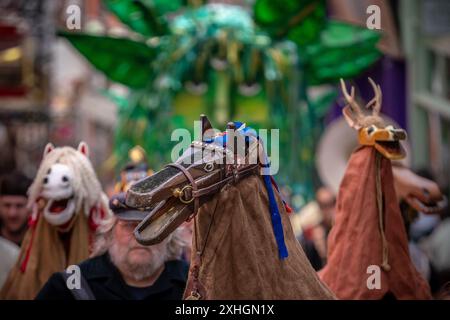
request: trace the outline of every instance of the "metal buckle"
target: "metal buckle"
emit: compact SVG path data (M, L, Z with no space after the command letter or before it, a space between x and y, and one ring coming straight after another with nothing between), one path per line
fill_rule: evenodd
M179 199L182 203L187 204L191 203L194 200L195 196L194 198L193 194L191 198L186 200L186 199L183 198L183 195L185 195L185 191L189 189L193 190L193 187L190 185L185 185L181 190L178 188L177 188L173 191L173 195Z

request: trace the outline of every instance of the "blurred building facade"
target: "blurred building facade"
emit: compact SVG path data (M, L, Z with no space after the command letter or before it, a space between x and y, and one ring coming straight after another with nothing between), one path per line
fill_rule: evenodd
M3 149L0 155L0 173L6 172L19 167L25 174L32 176L47 139L50 120L49 114L50 88L50 81L51 46L54 38L53 7L53 1L43 0L11 1L1 0L0 5L0 140Z
M416 168L423 168L430 169L440 184L448 187L450 180L450 72L450 2L437 0L418 0L408 1L402 0L400 13L402 25L402 35L408 71L408 106L409 136L414 145L413 152L413 163Z
M102 165L111 153L114 139L114 130L116 123L116 105L101 92L109 89L111 84L100 74L93 69L65 40L56 35L57 30L67 30L70 15L69 6L76 5L80 10L80 31L100 33L125 30L116 22L108 20L109 16L101 5L101 1L64 1L42 0L12 1L0 0L0 21L0 141L5 150L0 155L0 174L17 168L31 177L35 174L45 145L49 140L57 146L67 145L76 146L80 140L86 141L91 148L91 159L98 172L103 173ZM105 172L104 180L109 181L112 177Z
M52 128L49 139L59 145L76 145L82 140L88 143L91 151L90 158L103 183L110 183L113 179L113 172L105 169L103 165L111 154L114 141L114 133L116 122L117 106L103 93L110 89L111 85L102 74L96 72L84 58L65 40L58 37L54 45L53 78L53 86L55 91L52 97L51 107L53 119ZM120 26L114 21L110 21L109 15L98 0L69 0L67 1L59 1L56 9L56 21L58 30L68 30L70 26L70 18L73 13L69 8L73 5L80 9L80 22L79 29L74 31L102 34L116 30L113 26Z

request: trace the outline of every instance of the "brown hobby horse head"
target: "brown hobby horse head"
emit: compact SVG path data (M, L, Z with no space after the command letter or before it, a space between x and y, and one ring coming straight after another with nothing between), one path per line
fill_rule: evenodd
M193 141L187 151L174 163L133 185L127 192L127 205L151 212L135 230L136 239L142 244L151 245L161 241L186 220L194 219L193 248L188 284L185 293L186 299L327 299L335 297L320 281L309 263L293 233L284 204L276 188L272 188L271 177L263 174L267 165L260 140L240 123L229 123L226 134L213 134L211 125L206 117L202 115L202 141Z

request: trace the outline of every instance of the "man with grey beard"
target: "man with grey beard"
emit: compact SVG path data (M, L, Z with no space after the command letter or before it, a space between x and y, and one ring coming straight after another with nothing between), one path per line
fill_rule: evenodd
M181 259L183 249L187 244L183 242L179 229L161 243L153 246L141 246L134 238L133 231L147 213L131 209L125 205L125 194L121 193L111 198L110 207L114 214L112 219L99 227L99 234L94 245L92 257L77 266L69 267L67 271L53 274L36 297L37 300L45 300L56 299L60 300L79 299L115 300L119 299L130 300L178 300L182 298L187 279L188 267L187 263Z

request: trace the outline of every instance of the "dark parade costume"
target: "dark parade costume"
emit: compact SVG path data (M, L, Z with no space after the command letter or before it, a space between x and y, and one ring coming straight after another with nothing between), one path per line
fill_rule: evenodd
M110 260L109 255L106 253L102 255L85 261L79 265L81 273L89 287L94 299L99 300L145 300L149 301L168 300L179 300L182 298L187 279L188 266L184 261L176 260L166 262L164 270L152 286L141 288L129 286L124 281L119 271ZM75 299L74 295L67 287L66 280L61 273L54 273L36 297L37 300L71 300Z

